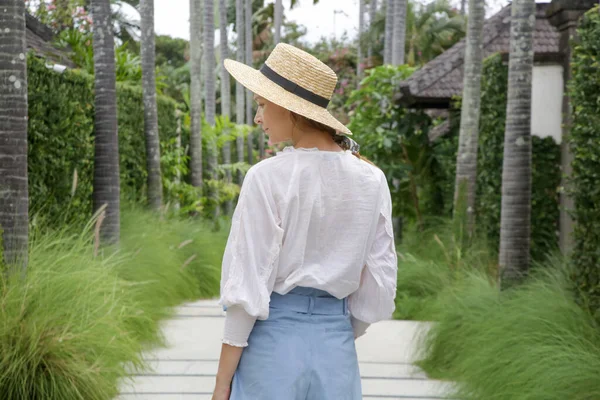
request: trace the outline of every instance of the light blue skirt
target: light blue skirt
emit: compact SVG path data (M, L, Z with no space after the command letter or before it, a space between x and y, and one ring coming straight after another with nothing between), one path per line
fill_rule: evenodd
M315 289L299 287L284 296L275 293L271 295L269 319L262 321L257 321L251 333L233 380L231 400L355 400L362 399L360 375L352 327L346 299L340 300L323 291Z

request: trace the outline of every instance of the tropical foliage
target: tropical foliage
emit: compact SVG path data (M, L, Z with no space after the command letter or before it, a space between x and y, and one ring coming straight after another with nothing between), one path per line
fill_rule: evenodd
M499 245L500 221L502 159L506 110L508 69L502 62L499 54L485 61L482 83L482 101L478 166L477 223L485 232L495 249ZM558 191L560 184L560 146L550 137L546 138L532 137L532 194L531 209L533 222L531 236L531 257L536 260L542 260L546 254L557 250L558 239L557 235L559 214L558 201Z
M499 245L500 225L501 185L507 93L508 68L502 61L502 57L498 54L488 58L484 62L481 91L482 95L480 123L476 207L476 223L479 234L484 235L489 243L493 252L497 251ZM561 175L560 170L560 146L550 137L543 138L532 137L532 219L537 222L532 226L531 239L531 259L542 261L547 254L557 250L558 240L557 236L559 212L558 198ZM448 206L452 205L453 186L456 167L456 155L459 115L455 110L451 115L451 128L447 135L437 140L434 146L438 163L445 167L438 170L440 174L434 180L444 187L443 192L444 203ZM460 110L460 98L454 106ZM444 215L450 215L451 210L447 209Z
M405 66L381 66L385 13L380 10L361 40L370 40L372 57L365 61L365 78L357 88L357 42L347 39L303 43L304 28L283 18L283 41L302 47L332 67L340 79L332 100L332 112L351 127L364 155L385 172L392 192L394 216L403 218L396 318L434 320L438 322L425 338L421 365L431 376L457 381L457 398L506 400L599 398L597 376L600 342L598 323L592 316L600 307L598 190L597 101L600 86L596 72L600 21L596 9L588 14L579 32L582 43L574 49L573 138L577 230L573 268L566 260L547 258L556 248L560 148L552 139L532 138L532 258L537 261L534 275L522 286L503 292L499 290L497 256L500 233L502 158L507 112L508 70L498 55L485 61L479 141L477 212L478 235L467 241L464 232L447 218L452 213L456 163L459 98L451 112L450 133L432 142L431 129L439 123L426 112L403 108L394 100L394 91L417 67L437 56L464 36L465 20L446 0L408 3ZM0 281L1 320L6 322L0 332L0 391L11 398L76 398L81 391L106 400L117 394L117 379L126 375L125 364L132 364L134 372L145 368L139 352L159 342L158 323L179 302L218 293L218 265L228 231L215 229L225 220L180 219L191 215L212 218L223 202L235 200L241 188L225 177L246 173L245 148L231 145L237 164L214 158L201 186L191 184L190 121L190 50L188 41L158 36L156 41L158 110L164 207L158 215L149 215L129 205L145 202L147 174L137 21L122 21L115 14L116 61L120 180L124 208L122 235L119 252L110 247L99 248L94 229L102 220L91 219L94 132L93 51L87 1L81 0L29 1L30 10L57 32L57 42L80 69L56 73L36 57L29 57L29 180L33 211L29 274L21 280L10 278ZM252 128L212 114L219 109L215 101L208 121L198 115L204 161L234 141L243 144ZM270 2L252 0L252 62L259 65L273 47L274 8ZM228 22L236 20L235 0L228 0ZM74 321L57 330L55 321ZM247 150L252 157L258 144Z
M406 63L411 66L416 66L424 64L452 46L458 41L464 37L466 24L464 17L446 0L434 0L430 2L421 2L410 0L407 5L406 22ZM373 59L367 61L368 65L380 65L383 61L383 57L386 13L382 7L371 24L368 31L363 35L362 40L364 44L373 43Z
M69 53L73 62L79 67L92 76L94 73L94 61L92 43L92 32L88 32L70 28L62 31L58 34L56 41L57 47L63 49ZM116 78L118 82L128 82L134 84L141 84L142 75L141 62L139 55L134 54L127 48L127 44L120 44L115 49L115 56Z
M578 31L580 42L574 49L573 60L573 80L570 86L570 94L572 101L573 128L570 144L574 156L572 190L575 202L574 218L576 222L574 236L575 243L574 254L576 285L583 292L589 295L589 304L583 304L590 308L600 322L600 209L599 204L600 194L598 185L600 166L600 155L599 124L600 108L598 104L598 93L600 93L600 79L597 67L600 60L599 52L600 20L597 6L586 14Z
M83 32L90 32L93 21L91 17L90 0L25 0L28 11L44 24L50 27L57 33L67 29L77 29ZM136 10L133 8L139 4L139 0L111 0L111 19L113 22L114 35L120 43L127 43L131 50L135 52L139 52L139 46L136 45L136 40L140 39L140 23L139 19L131 19L130 14ZM127 7L129 12L124 12Z
M4 273L0 274L0 319L3 323L0 327L0 392L5 399L53 399L76 400L84 398L109 400L116 396L123 381L131 372L148 370L148 363L142 359L142 351L163 343L159 322L172 314L172 307L186 301L200 297L214 296L218 293L219 267L225 241L224 233L216 233L204 222L161 218L130 207L122 215L121 243L118 250L108 249L98 252L93 243L98 239L94 237L95 218L83 230L80 225L53 227L50 232L42 233L39 226L33 231L29 255L29 269L26 277L14 276L8 280Z
M507 292L499 291L495 281L486 274L478 271L474 263L469 271L465 269L456 271L448 276L464 275L463 279L453 279L454 283L441 290L430 303L426 315L437 322L423 338L422 360L418 364L428 372L431 377L454 381L452 397L469 400L486 399L518 400L533 399L548 399L553 400L594 398L600 395L600 387L595 371L600 365L600 329L591 316L575 303L571 286L569 266L557 259L537 268L546 271L534 273L532 278L519 287Z
M392 192L393 210L396 215L416 219L422 223L422 216L427 206L427 200L431 187L430 174L433 160L428 138L428 132L431 122L430 118L422 112L408 110L400 106L393 100L394 88L414 71L408 66L395 67L389 66L382 66L370 70L364 80L360 89L353 92L348 101L351 106L349 128L356 133L357 140L361 145L361 153L371 160L385 172Z

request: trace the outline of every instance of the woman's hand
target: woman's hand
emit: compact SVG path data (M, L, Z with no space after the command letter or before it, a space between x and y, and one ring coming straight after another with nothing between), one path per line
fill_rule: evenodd
M213 393L213 395L212 400L229 400L231 391L230 386L225 386L219 385L217 384Z

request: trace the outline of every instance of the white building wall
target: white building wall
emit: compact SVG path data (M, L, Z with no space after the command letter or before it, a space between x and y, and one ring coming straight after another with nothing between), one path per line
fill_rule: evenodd
M557 143L561 143L562 131L562 112L563 90L563 67L560 65L535 65L533 69L531 134L540 137L553 137Z

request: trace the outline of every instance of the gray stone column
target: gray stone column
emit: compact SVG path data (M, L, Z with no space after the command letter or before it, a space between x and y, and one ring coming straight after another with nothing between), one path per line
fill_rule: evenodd
M571 164L573 157L569 147L569 139L571 122L570 101L568 96L567 85L572 75L570 67L572 52L572 43L576 38L576 28L582 15L596 4L597 0L553 0L547 11L548 20L560 31L560 52L563 56L564 81L565 85L563 101L563 128L561 146L561 164L563 176L561 184L560 207L560 249L563 254L568 254L572 248L573 221L569 213L574 209L574 200L567 193L569 179L572 172Z

